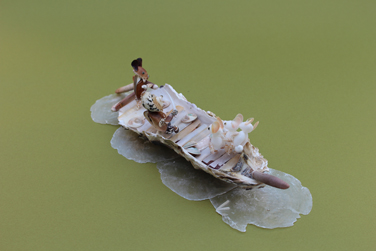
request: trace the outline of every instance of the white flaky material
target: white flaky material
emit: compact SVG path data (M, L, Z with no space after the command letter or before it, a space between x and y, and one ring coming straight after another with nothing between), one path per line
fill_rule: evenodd
M111 145L114 149L118 150L118 153L122 155L128 159L133 160L139 163L155 163L163 161L175 159L179 157L174 151L162 145L157 145L139 137L139 135L129 130L128 130L121 127L116 130L111 141Z
M295 221L300 218L300 214L306 215L309 214L312 208L312 196L308 188L302 186L300 181L291 175L276 170L270 169L270 174L282 179L290 184L290 189L283 190L267 186L261 189L246 190L237 188L209 200L221 215L224 222L228 224L233 228L243 232L246 231L247 224L252 224L264 228L279 228L292 226ZM225 201L229 201L225 207L230 207L226 210L218 210L218 209Z
M104 124L118 125L119 124L118 119L118 112L113 112L111 111L111 107L129 94L124 93L122 94L112 94L104 97L96 101L94 105L93 104L90 110L91 112L91 116L94 122Z
M202 110L195 105L187 101L182 94L178 94L170 85L151 91L156 95L163 95L167 100L166 106L170 105L170 109L182 106L185 110L174 118L173 123L183 119L186 114L195 114L198 118L197 131L175 143L174 136L165 139L164 134L157 134L148 121L144 121L143 116L144 108L137 108L136 101L132 101L118 112L112 112L110 108L128 94L112 94L97 101L91 108L91 115L93 120L98 123L124 126L115 132L111 141L111 146L128 159L141 163L151 162L156 163L163 183L177 194L189 200L202 200L209 199L225 223L229 224L233 228L245 233L248 223L264 228L290 227L302 214L308 214L312 207L312 197L308 189L302 186L299 180L288 174L268 168L268 162L249 141L245 145L238 143L243 154L222 154L226 151L223 148L212 154L207 146L210 141L208 133L205 128L213 123L216 119L213 113ZM250 176L242 175L247 172L246 166L254 170L271 174L291 184L289 189L284 190L271 187L257 181ZM203 137L195 144L190 140ZM181 130L188 125L181 123ZM240 128L247 133L251 130ZM200 153L197 158L192 155ZM251 190L246 190L242 188L254 188ZM214 168L222 164L219 169Z
M166 161L157 163L157 167L161 175L162 182L169 188L180 196L189 200L196 200L194 201L210 199L222 194L223 194L236 187L236 185L230 184L215 178L212 176L200 170L197 170L192 167L191 163L187 161L183 158L179 158L171 161Z

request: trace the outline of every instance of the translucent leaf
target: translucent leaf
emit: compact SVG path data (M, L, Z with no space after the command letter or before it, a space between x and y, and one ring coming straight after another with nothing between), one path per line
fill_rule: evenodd
M120 94L112 94L104 97L98 100L92 105L90 110L91 112L91 116L94 122L105 124L118 125L118 112L112 112L111 110L112 106L124 98L129 94L127 93L124 93Z
M225 182L220 180L205 172L201 170L194 169L191 163L187 161L183 158L179 158L172 161L166 161L157 163L157 167L161 175L162 182L169 188L176 193L186 199L195 201L209 199L219 195L223 194L237 186Z
M154 163L162 161L170 160L180 157L174 151L162 145L157 145L152 143L146 139L140 138L138 134L132 131L126 129L122 127L116 130L111 140L111 146L119 151L117 152L122 155L128 159L133 160L139 163L145 163L149 162Z
M247 224L252 224L264 228L290 227L301 216L298 214L308 214L312 208L312 197L309 190L301 185L300 181L291 175L271 169L269 173L284 180L290 184L290 188L286 190L277 189L269 186L259 189L247 190L236 188L223 195L221 195L211 199L211 202L216 209L218 213L222 215L223 221L239 231L245 232ZM229 201L224 210L218 207L227 201Z

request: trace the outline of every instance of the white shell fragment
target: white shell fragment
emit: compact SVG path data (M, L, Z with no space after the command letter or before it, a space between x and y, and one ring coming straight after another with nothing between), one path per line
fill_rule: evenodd
M90 110L91 112L91 116L94 122L105 124L117 125L119 124L118 119L118 112L112 112L111 109L112 106L124 98L128 95L127 93L124 93L120 94L112 94L104 97L98 100L92 105Z
M111 141L111 146L115 149L117 149L119 153L128 159L133 160L139 163L147 163L149 162L154 163L162 161L170 160L180 157L174 151L162 145L157 145L139 137L139 135L129 130L127 130L122 127L116 130Z
M166 100L163 100L163 106L162 104L163 109L165 109L170 106L170 102Z
M197 143L193 141L191 141L187 143L182 146L186 149L191 147L195 147Z
M195 147L189 147L184 149L186 150L186 151L191 154L195 155L199 155L201 154L200 150L199 150Z
M197 119L197 115L193 113L189 113L180 121L184 123L188 123L192 122Z
M162 182L169 188L176 193L186 199L198 201L212 198L219 195L223 194L236 187L236 185L224 182L220 180L215 178L211 175L206 173L203 171L194 169L191 163L187 161L183 158L179 158L172 161L166 161L157 163L157 167L161 175Z
M172 109L181 108L171 123L180 127L180 132L172 135L157 133L155 128L145 119L144 114L145 108L140 106L135 99L120 109L119 113L111 111L111 107L129 94L125 93L109 95L97 101L91 108L91 118L98 123L124 126L116 130L111 140L111 146L127 159L142 163L152 162L156 163L163 183L174 192L186 199L197 201L209 199L218 214L222 215L223 221L235 229L245 233L248 223L264 228L290 227L302 214L307 215L312 210L312 197L308 189L302 186L299 180L288 174L268 168L268 162L250 142L247 136L249 132L255 129L257 125L252 126L253 119L243 122L243 117L233 130L228 130L227 134L221 135L220 139L235 143L225 144L215 152L211 151L214 136L212 130L217 121L218 131L223 128L214 113L202 110L195 105L187 101L182 94L178 94L172 87L167 84L163 87L150 91L155 95L164 97L162 108L171 107L165 111L171 113ZM274 188L256 180L258 174L269 171L273 175L287 182L291 187L285 190ZM241 147L241 154L231 151L231 147L236 149ZM244 190L253 186L252 190ZM250 170L258 171L251 174Z
M141 117L135 117L129 120L127 124L130 127L134 128L138 128L142 126L143 124L144 126L145 121L145 117L143 116Z
M269 186L259 189L246 190L237 188L225 194L210 199L213 205L222 216L223 221L228 224L233 228L245 233L247 224L252 224L264 228L270 228L287 227L292 226L295 221L300 218L300 214L308 215L312 208L312 196L308 188L302 186L300 181L291 175L271 169L269 169L271 174L282 179L290 184L290 188L285 190L277 189ZM225 206L230 208L227 210L221 210L220 206L226 201L230 201Z

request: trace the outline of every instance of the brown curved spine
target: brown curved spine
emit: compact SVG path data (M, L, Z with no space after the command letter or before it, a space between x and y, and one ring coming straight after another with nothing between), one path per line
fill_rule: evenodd
M255 170L252 174L253 178L256 180L271 186L281 189L287 189L290 187L288 183L279 178L272 175L256 171Z

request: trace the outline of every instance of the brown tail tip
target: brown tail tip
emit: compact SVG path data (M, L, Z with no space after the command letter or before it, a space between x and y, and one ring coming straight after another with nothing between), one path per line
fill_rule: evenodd
M261 182L274 187L281 189L287 189L291 186L288 183L279 178L269 174L263 173L256 171L255 170L252 174L254 179Z

